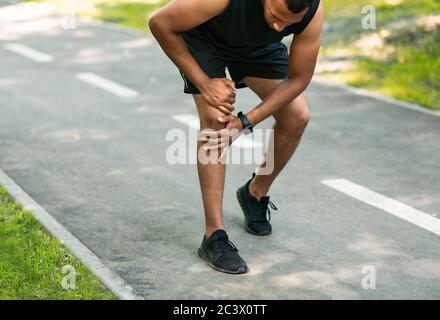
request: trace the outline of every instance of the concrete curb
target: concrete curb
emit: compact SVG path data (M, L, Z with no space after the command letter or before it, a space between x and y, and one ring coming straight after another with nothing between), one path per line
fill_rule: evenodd
M107 267L103 263L95 254L82 243L52 216L37 203L25 192L5 173L0 168L0 183L13 198L25 209L31 212L35 217L50 234L56 238L74 255L95 275L100 279L107 288L121 300L144 300L144 298L137 294L134 289L130 286L121 278Z

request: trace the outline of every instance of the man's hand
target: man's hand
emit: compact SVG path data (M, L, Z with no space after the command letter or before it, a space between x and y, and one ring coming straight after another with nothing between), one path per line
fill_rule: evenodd
M229 116L235 108L233 106L236 100L236 94L235 83L229 79L223 78L212 78L203 85L200 89L202 96L206 102L220 111Z
M218 163L223 163L228 150L230 146L243 132L243 126L241 120L237 117L233 115L228 115L217 118L220 123L227 123L226 127L218 131L212 132L201 132L201 141L207 142L202 146L207 150L213 150L220 149L221 151L220 155L218 159Z

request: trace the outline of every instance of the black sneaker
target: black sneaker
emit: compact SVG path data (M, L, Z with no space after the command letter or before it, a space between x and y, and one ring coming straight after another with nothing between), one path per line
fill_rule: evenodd
M233 274L240 274L248 272L248 268L245 262L238 254L238 250L233 243L229 240L228 236L224 230L218 229L208 238L204 237L201 246L198 250L199 257L207 261L208 265L214 269L221 272Z
M259 201L249 193L249 185L252 180L255 176L255 173L253 173L252 178L243 186L238 189L236 193L239 203L243 211L245 219L245 227L248 232L255 235L268 235L272 233L272 227L269 222L271 218L271 212L269 207L275 210L278 210L276 206L271 202L269 196L262 197ZM269 219L266 219L268 215Z

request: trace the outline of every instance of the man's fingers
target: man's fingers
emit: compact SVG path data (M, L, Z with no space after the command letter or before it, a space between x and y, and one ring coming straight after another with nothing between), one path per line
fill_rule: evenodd
M200 135L207 136L217 137L226 136L231 136L239 133L241 132L237 129L230 129L226 127L216 131L212 129L203 129L200 133ZM234 118L235 118L235 116L231 116ZM229 116L224 116L227 117L231 117Z
M234 111L235 109L234 105L233 107L232 104L228 103L222 103L222 107L223 106L230 110L230 111Z
M217 137L211 136L207 138L209 139L201 140L206 142L205 145L213 146L228 142L230 142L230 138L229 136L225 136Z
M231 80L227 79L225 79L226 84L231 88L231 90L235 91L236 90L235 86L235 82Z
M227 115L231 115L232 113L232 111L221 105L217 107L217 109Z
M235 116L231 115L226 115L228 116L222 116L217 118L219 122L223 123L227 123L233 120L234 118L235 120Z
M222 139L228 139L231 133L230 134L230 130L226 129L223 129L219 131L207 130L205 130L200 132L200 137L201 139L205 139L205 141L214 141L214 143L219 140Z
M229 143L227 142L223 142L223 143L212 145L208 144L204 144L203 147L205 151L210 150L208 151L215 150L220 148L224 149L222 148L229 146Z

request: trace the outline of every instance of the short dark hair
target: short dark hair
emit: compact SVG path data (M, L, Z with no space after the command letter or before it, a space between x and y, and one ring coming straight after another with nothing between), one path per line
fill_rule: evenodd
M306 9L307 7L311 5L311 3L315 0L285 0L286 3L289 10L293 13L299 13Z

